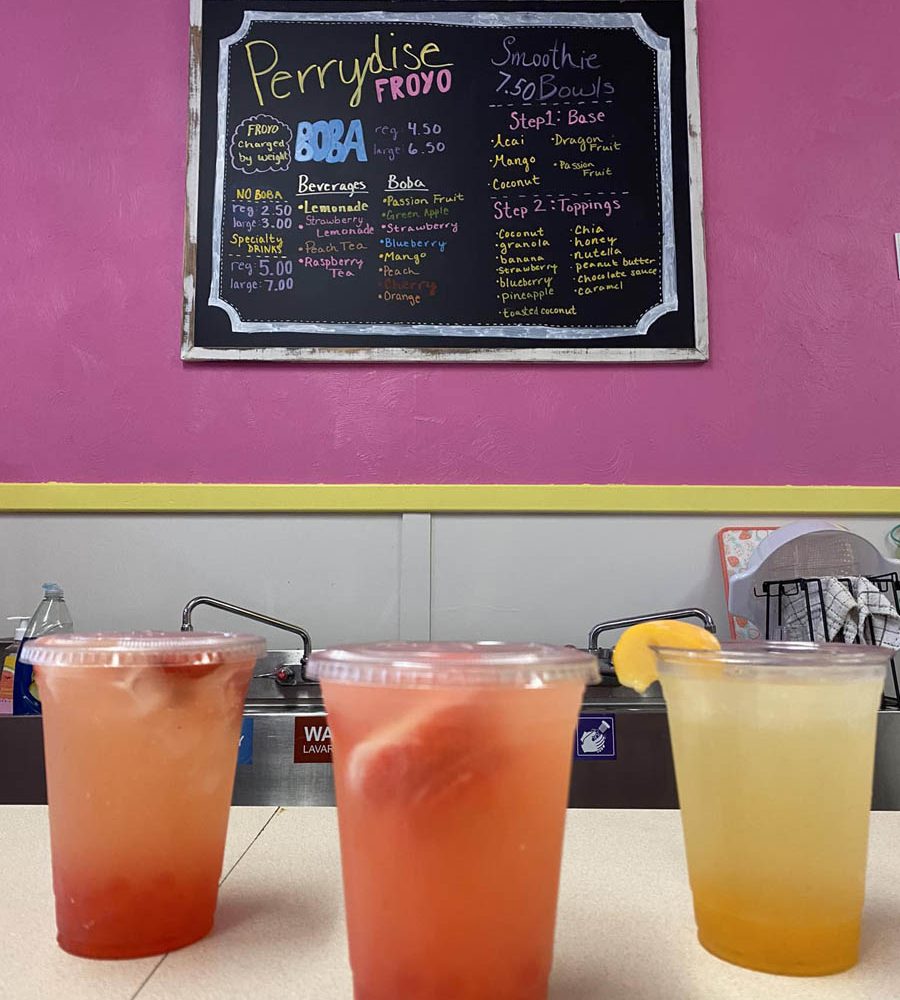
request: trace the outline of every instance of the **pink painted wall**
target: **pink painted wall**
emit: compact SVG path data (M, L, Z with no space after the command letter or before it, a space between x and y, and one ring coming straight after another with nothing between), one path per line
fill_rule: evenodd
M182 233L187 86L188 0L159 0L123 5L121 0L32 0L4 12L0 85L4 107L0 165L4 194L0 481L543 482L898 484L900 477L900 434L890 426L900 388L900 290L891 234L900 228L900 90L896 44L900 23L897 0L699 0L712 361L689 367L183 365L179 359Z

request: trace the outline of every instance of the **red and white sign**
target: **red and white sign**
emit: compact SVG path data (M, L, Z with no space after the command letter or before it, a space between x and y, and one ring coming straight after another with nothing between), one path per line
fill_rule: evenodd
M326 714L319 715L298 716L295 720L294 749L294 763L331 763L332 755L331 733Z

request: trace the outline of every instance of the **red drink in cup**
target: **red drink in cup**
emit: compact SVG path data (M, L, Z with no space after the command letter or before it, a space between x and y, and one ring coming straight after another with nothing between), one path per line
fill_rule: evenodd
M545 1000L550 970L562 841L576 722L586 681L596 679L595 659L575 650L533 645L385 643L327 651L315 657L310 671L321 678L332 735L348 931L355 1000Z
M54 887L59 945L73 954L98 958L129 958L161 953L190 944L207 934L212 926L234 778L244 699L255 661L266 649L263 639L247 635L187 632L48 636L28 643L21 656L33 664L42 696Z

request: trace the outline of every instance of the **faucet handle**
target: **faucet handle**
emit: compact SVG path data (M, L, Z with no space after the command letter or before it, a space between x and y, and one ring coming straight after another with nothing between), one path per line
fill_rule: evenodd
M265 674L254 675L254 679L274 679L277 684L284 686L292 686L297 684L297 676L294 667L290 664L283 664L276 670ZM305 661L300 666L300 680L306 683L311 683L305 675Z

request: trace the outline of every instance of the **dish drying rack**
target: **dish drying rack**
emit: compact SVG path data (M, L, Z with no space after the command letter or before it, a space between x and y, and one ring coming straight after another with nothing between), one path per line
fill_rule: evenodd
M832 633L828 620L823 577L834 577L851 592L853 580L862 576L872 582L900 614L900 562L886 558L869 541L832 522L820 520L804 520L787 525L772 532L761 541L752 555L746 569L732 578L729 594L729 612L753 622L769 640L787 638L791 641L814 641L843 642L842 629ZM786 597L794 604L799 596L805 611L806 634L784 636L784 606ZM887 689L882 697L882 708L900 710L900 687L895 653L891 658ZM869 616L853 642L882 645L878 630ZM791 620L791 631L799 630L797 620Z
M806 635L789 637L795 641L813 641L815 629L824 633L825 642L843 642L840 632L831 633L826 612L825 596L821 578L796 578L785 580L767 580L754 587L754 595L765 601L765 621L764 634L766 639L782 638L784 598L803 595L806 615ZM900 578L896 572L865 577L890 599L896 609L900 612ZM897 654L890 660L890 683L893 692L882 695L882 708L900 710L900 688L896 666ZM872 620L868 617L863 626L862 635L869 645L881 645L880 637L876 633ZM851 590L851 578L838 577L839 582ZM820 615L814 616L813 607L818 607ZM855 643L859 644L863 641L858 634Z

